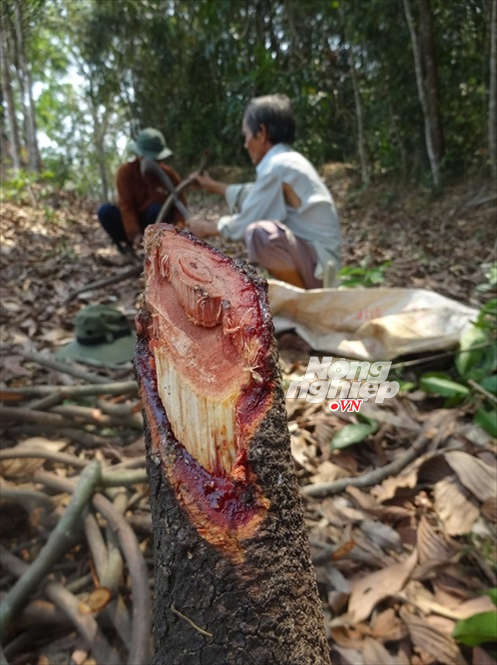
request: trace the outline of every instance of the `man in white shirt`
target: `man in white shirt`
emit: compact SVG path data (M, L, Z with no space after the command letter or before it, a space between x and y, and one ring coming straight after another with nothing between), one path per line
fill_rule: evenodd
M252 99L245 112L242 127L247 151L256 169L256 182L242 185L229 185L215 180L206 174L195 174L196 181L203 189L226 197L231 214L220 218L216 224L196 218L188 220L189 229L201 239L221 234L226 239L245 240L250 261L266 268L275 278L302 288L322 288L324 271L338 269L340 264L340 228L338 214L331 194L310 162L302 155L289 147L295 137L295 121L289 98L284 95L271 95Z

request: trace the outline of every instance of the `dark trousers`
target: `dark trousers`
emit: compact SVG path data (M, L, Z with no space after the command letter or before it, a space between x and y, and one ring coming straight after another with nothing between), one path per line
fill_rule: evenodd
M108 203L103 203L98 210L97 214L100 224L120 251L124 248L131 245L126 236L120 211L116 205ZM162 207L163 203L152 203L144 212L139 215L139 220L142 231L149 225L155 223L158 215Z

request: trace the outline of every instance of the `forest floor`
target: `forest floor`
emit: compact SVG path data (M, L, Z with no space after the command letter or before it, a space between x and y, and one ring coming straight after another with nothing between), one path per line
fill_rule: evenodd
M328 405L287 400L293 455L303 494L306 519L334 665L495 663L495 645L470 648L450 636L457 620L495 609L485 591L497 587L497 499L496 442L471 418L480 395L448 409L442 398L422 392L418 376L429 369L453 369L454 357L450 355L406 367L402 378L413 386L369 413L377 427L363 442L332 452L329 441L343 426L358 421L354 414L330 412ZM16 594L14 582L36 558L63 514L82 470L94 459L123 478L120 487L106 490L114 511L132 527L131 538L145 557L149 577L140 584L153 586L151 529L139 408L131 367L115 370L89 368L79 378L49 364L55 350L72 339L75 314L85 305L103 303L118 307L133 321L142 288L139 276L72 297L73 293L90 282L121 272L126 267L99 227L94 207L65 192L49 193L34 187L3 200L1 214L1 395L3 405L1 462L0 593ZM435 199L428 191L398 188L387 181L361 191L355 170L343 164L327 164L321 173L334 194L342 220L345 266L365 266L364 271L382 266L382 286L428 289L478 308L497 294L487 284L489 267L496 262L497 199L489 184L475 181L450 185ZM148 607L130 608L130 587L140 583L139 572L117 555L124 545L100 515L95 523L88 512L83 528L76 524L64 559L55 558L33 581L10 624L3 645L9 665L34 664L124 662L132 646L133 624ZM293 334L279 338L283 379L305 372L311 349ZM212 220L227 210L217 199L194 192L190 196L192 210ZM113 394L79 396L75 387L104 381L117 385ZM317 483L339 481L350 479L318 498L308 489ZM367 481L368 473L398 461L398 472ZM216 243L231 256L245 257L242 244Z

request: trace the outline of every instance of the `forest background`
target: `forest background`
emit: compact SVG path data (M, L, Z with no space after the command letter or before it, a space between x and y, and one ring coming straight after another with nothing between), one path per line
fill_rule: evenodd
M441 188L446 182L470 176L497 177L497 51L496 46L497 0L1 0L2 84L2 143L17 173L41 173L57 187L68 187L96 200L112 196L114 171L126 155L126 143L145 125L160 128L174 152L173 165L183 172L197 165L205 148L210 150L212 163L250 165L243 149L239 120L250 97L275 92L287 93L294 103L298 129L297 148L318 165L330 161L357 163L364 186L383 175L393 182Z

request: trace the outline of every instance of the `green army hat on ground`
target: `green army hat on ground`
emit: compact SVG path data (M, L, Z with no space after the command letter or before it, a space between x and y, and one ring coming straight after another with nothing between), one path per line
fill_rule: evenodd
M77 314L75 322L76 339L65 346L56 353L56 357L62 360L71 360L88 364L94 364L112 367L119 366L133 359L136 340L135 334L124 314L114 308L104 305L91 305L84 308Z
M146 128L140 132L136 141L130 143L128 147L130 151L143 157L155 160L160 160L165 159L173 154L171 150L167 146L163 135L159 130L152 128Z

